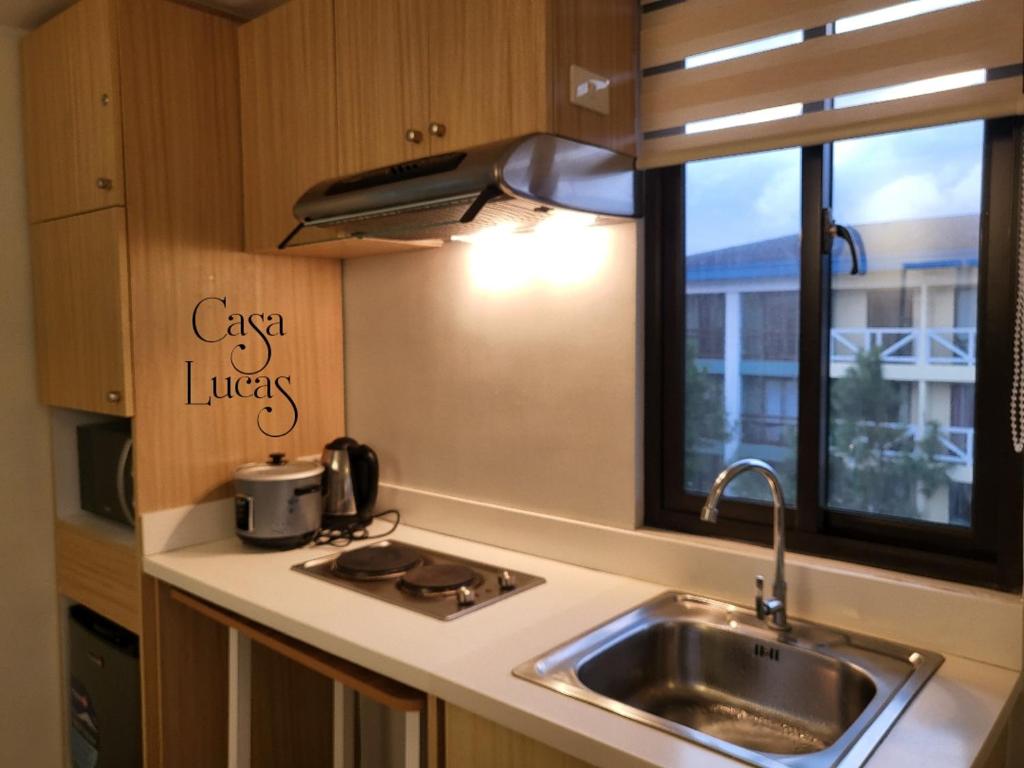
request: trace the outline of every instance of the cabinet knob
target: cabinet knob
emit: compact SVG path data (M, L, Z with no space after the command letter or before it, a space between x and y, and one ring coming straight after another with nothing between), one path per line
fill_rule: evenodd
M113 188L113 183L111 179L105 177L101 177L96 179L96 185L99 189L108 191Z
M431 122L429 128L430 132L432 136L440 138L445 136L447 130L446 125L441 123L435 122Z
M100 104L103 106L108 106L111 101L110 95L105 93L100 96Z
M421 131L414 129L408 129L405 134L405 137L408 142L415 143L417 144L422 142L423 138L423 135Z
M106 398L109 403L120 403L122 396L120 391L112 390L106 393Z

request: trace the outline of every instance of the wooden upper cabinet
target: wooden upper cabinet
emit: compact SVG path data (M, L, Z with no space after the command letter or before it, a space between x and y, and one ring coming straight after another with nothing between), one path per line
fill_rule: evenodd
M431 154L438 154L530 133L551 130L551 101L548 71L549 0L455 0L432 0L424 5L430 6L429 42L430 100L428 130L431 134Z
M433 3L420 0L336 0L338 139L341 174L345 175L422 157L430 153L428 125L429 99L427 23L433 10Z
M636 0L293 0L242 27L240 32L244 177L247 251L270 252L296 224L291 212L299 195L313 183L536 132L552 133L631 154L635 152L638 12ZM341 257L408 249L404 243L335 238L328 229L300 235L295 253ZM593 111L571 102L573 70L610 82L609 112Z
M82 0L25 37L22 46L24 82L24 118L29 220L34 223L125 203L117 58L112 0Z
M132 367L129 322L128 262L124 207L112 208L32 225L30 231L33 265L39 397L47 405L121 416L133 416Z
M298 197L315 182L339 173L336 119L334 0L294 0L239 28L239 44L245 225L246 249L253 252L271 252L296 224L291 210Z

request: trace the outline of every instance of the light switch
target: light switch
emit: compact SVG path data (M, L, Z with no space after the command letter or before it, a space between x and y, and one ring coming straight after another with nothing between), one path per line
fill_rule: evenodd
M570 70L571 103L585 109L604 115L610 115L610 93L611 79L576 65L571 65Z

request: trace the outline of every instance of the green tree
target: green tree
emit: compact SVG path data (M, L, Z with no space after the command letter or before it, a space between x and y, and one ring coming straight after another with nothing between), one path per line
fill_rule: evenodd
M946 466L934 458L941 450L937 423L930 422L920 440L908 433L905 426L892 424L893 415L899 411L900 395L897 385L883 377L880 349L873 347L859 353L855 362L842 377L832 383L829 443L829 500L831 505L866 512L921 518L922 513L918 506L918 494L929 497L948 481Z
M728 436L722 393L706 370L698 364L696 348L694 341L687 339L685 353L684 482L687 489L706 493L714 475L721 469L723 444Z
M796 506L796 488L797 468L796 464L797 438L797 429L791 426L786 428L784 437L781 441L784 451L781 457L766 459L775 471L779 480L787 506ZM763 502L769 505L772 501L770 490L762 478L750 472L737 478L730 486L727 495L740 498ZM749 456L749 454L741 454L741 448L729 459L730 463Z

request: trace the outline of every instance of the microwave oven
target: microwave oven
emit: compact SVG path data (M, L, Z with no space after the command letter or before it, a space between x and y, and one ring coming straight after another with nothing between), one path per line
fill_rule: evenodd
M83 425L77 428L78 459L81 508L87 511L134 527L132 452L131 421L124 420Z

